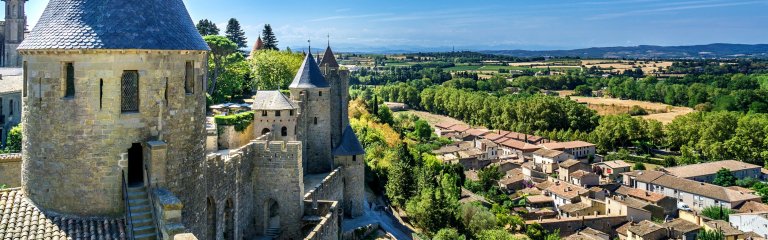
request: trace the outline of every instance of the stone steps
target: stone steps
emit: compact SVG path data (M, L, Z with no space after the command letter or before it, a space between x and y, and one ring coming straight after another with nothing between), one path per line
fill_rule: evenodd
M267 229L267 230L264 236L272 239L276 239L280 236L281 232L282 231L278 228L271 228Z
M131 213L130 220L133 227L133 235L135 240L154 240L157 238L156 229L153 217L152 218L151 206L147 192L145 187L128 187L128 203Z

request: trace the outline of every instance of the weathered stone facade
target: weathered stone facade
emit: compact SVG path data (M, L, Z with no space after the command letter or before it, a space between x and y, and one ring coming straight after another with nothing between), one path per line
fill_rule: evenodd
M22 155L17 153L18 154L0 154L0 185L4 185L8 188L13 188L21 186L20 176L21 170Z
M5 4L5 20L0 23L0 28L2 28L2 34L0 37L3 41L3 45L1 46L0 65L4 67L21 67L22 58L18 53L17 48L24 39L27 21L25 11L26 0L4 0Z
M127 161L126 154L133 143L144 143L151 140L162 140L168 143L167 172L169 190L179 193L190 188L188 183L198 178L194 172L203 159L205 108L204 90L202 82L206 73L206 51L177 51L99 50L53 51L22 50L27 65L28 87L29 91L23 101L24 157L22 180L24 189L28 196L41 206L63 213L74 213L97 216L114 216L122 214L121 183L122 175L119 161ZM121 78L125 71L138 71L138 111L125 112L121 110L121 97L124 91L121 87ZM185 62L194 62L196 89L191 95L184 92ZM74 95L66 95L65 63L71 63L74 70ZM192 201L181 194L180 199Z

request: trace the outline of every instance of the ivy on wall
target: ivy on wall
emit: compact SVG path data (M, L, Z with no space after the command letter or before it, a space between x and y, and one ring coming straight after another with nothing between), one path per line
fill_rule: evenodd
M250 125L254 118L254 112L250 111L232 115L224 116L215 116L214 118L217 126L234 126L235 131L242 132Z

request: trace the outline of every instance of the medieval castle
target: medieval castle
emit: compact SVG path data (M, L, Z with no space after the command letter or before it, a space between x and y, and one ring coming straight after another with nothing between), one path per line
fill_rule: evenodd
M254 97L252 123L243 131L207 123L205 106L209 48L195 28L182 0L97 1L93 0L50 0L39 22L18 47L23 71L22 111L23 141L22 155L0 155L0 164L20 158L20 188L0 189L0 239L340 239L342 219L362 216L364 206L364 151L348 122L348 71L340 69L329 46L319 63L308 53L290 87L290 97L276 91L259 91ZM20 8L12 8L10 16L19 16L24 0L5 0ZM23 32L9 34L6 20L6 43ZM219 142L227 142L227 150L218 150Z
M5 20L0 22L0 39L3 43L0 47L0 66L5 67L21 67L21 58L16 49L24 39L26 32L26 25L25 4L27 0L3 0L5 3Z

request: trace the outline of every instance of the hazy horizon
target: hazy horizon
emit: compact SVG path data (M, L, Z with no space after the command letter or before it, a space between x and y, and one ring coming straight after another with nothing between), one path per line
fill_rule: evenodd
M768 0L700 0L678 1L648 0L622 0L568 1L558 0L506 2L500 0L468 1L447 0L438 2L393 0L389 1L328 1L323 3L288 1L275 2L239 0L216 1L204 0L184 0L193 20L208 19L216 23L223 35L228 18L238 18L251 46L266 22L272 25L279 42L279 47L306 48L307 39L311 39L315 47L325 46L329 34L332 46L340 51L435 51L464 50L567 50L580 48L649 45L667 46L702 45L715 43L760 44L768 37L768 33L762 25L767 22ZM36 23L48 1L27 1L27 14L30 28Z

